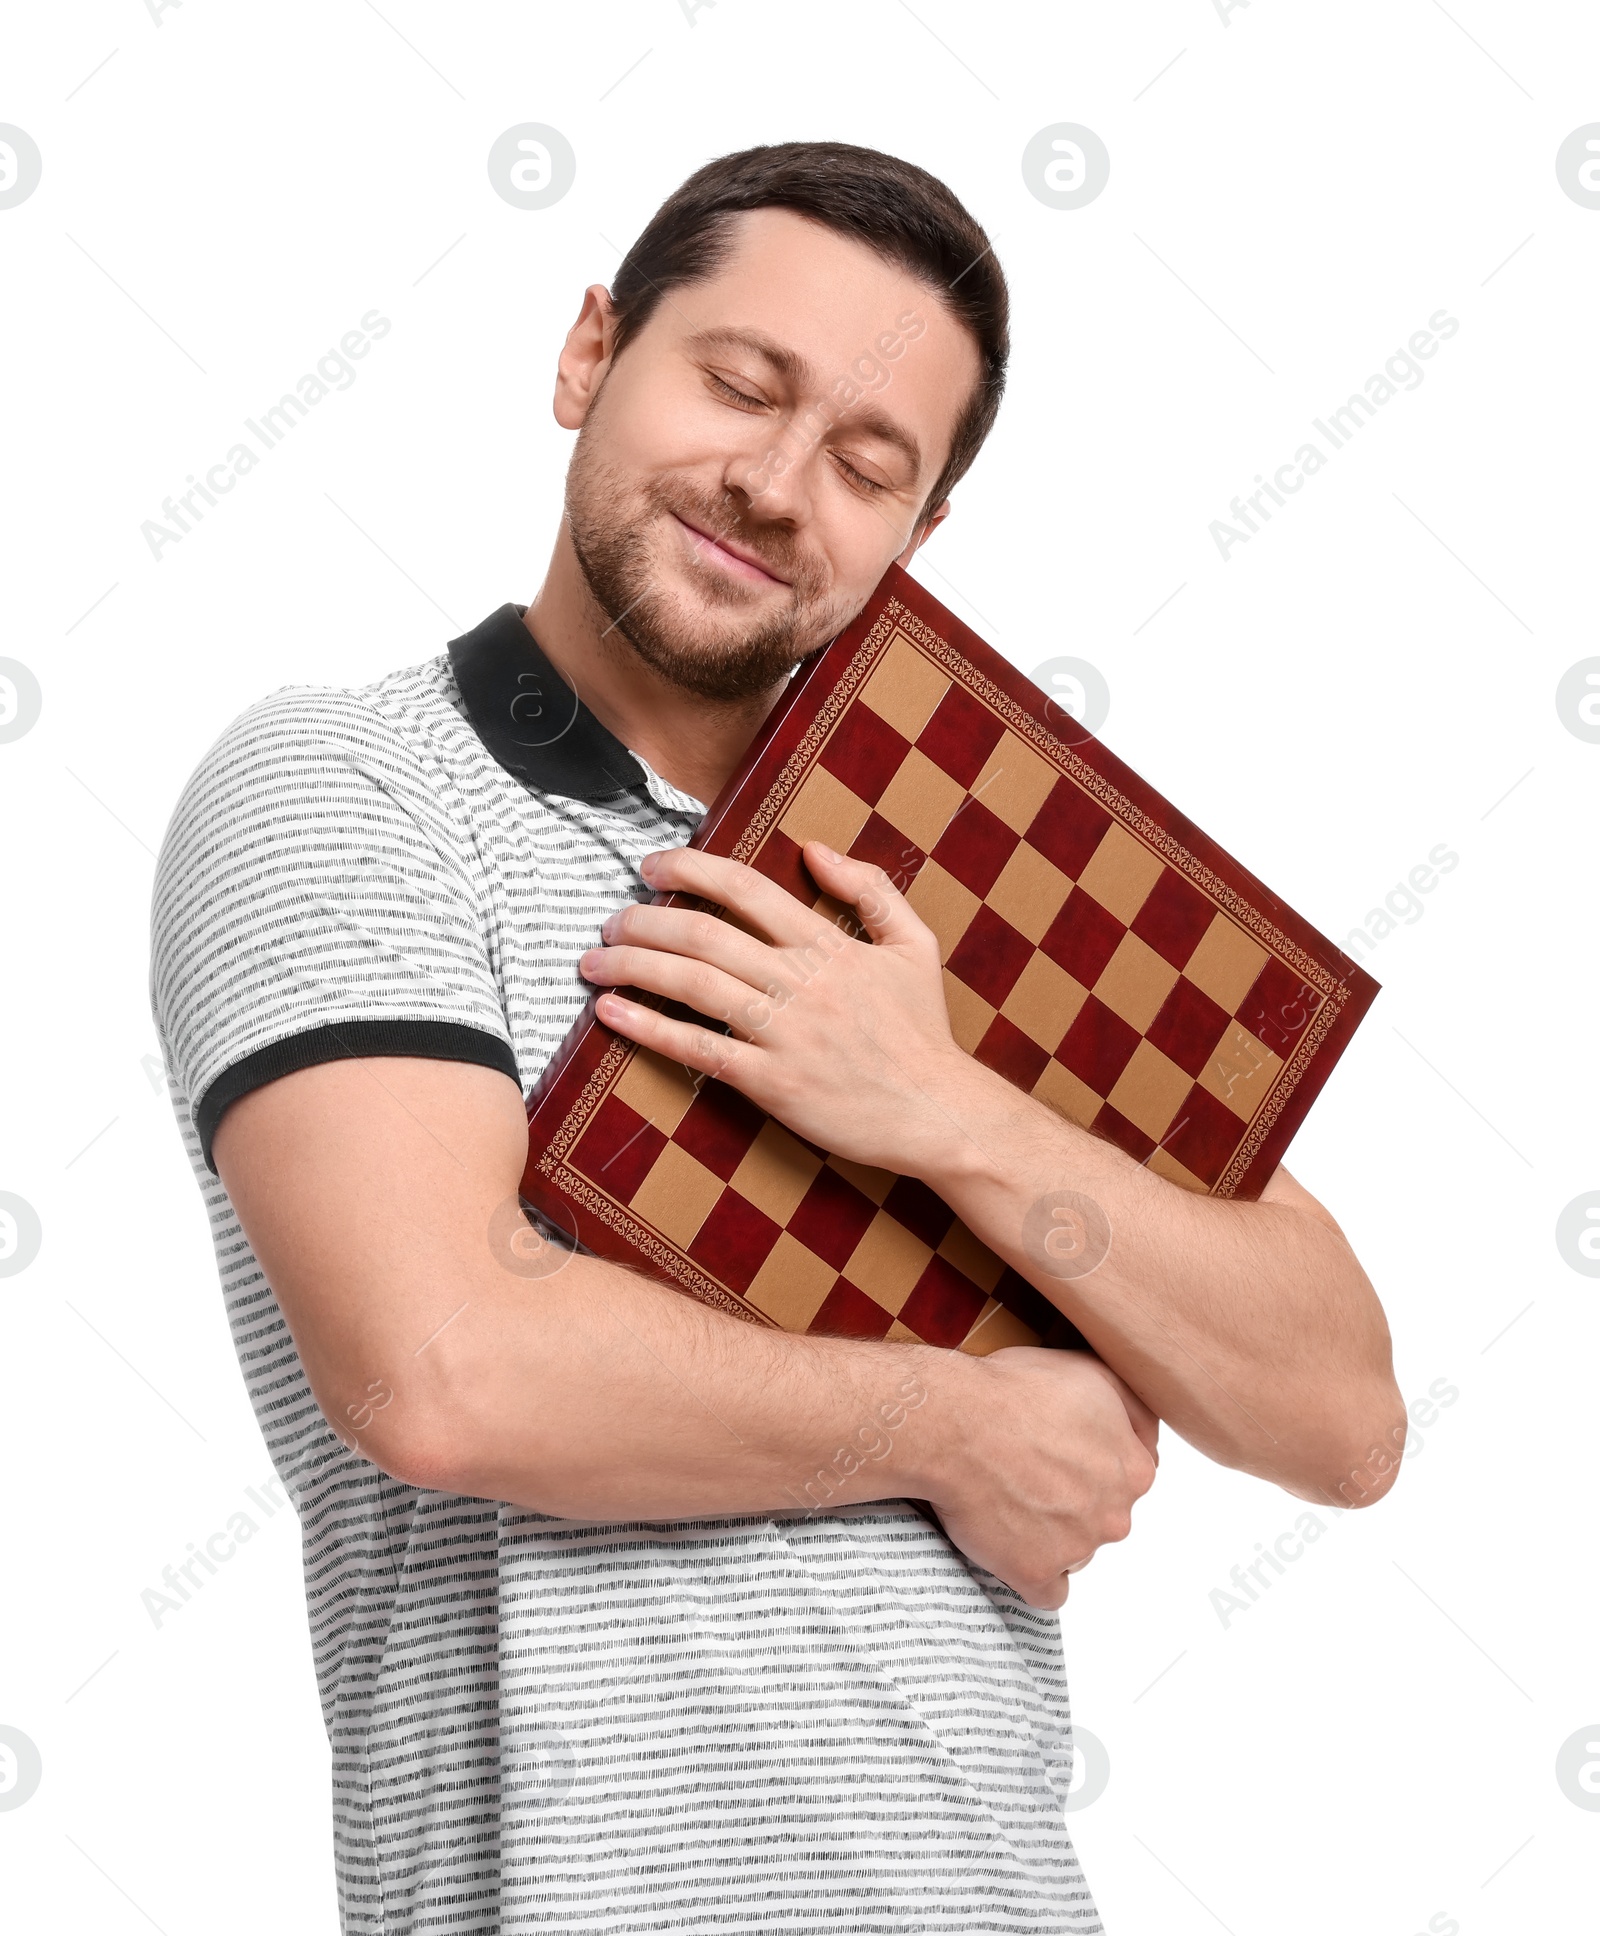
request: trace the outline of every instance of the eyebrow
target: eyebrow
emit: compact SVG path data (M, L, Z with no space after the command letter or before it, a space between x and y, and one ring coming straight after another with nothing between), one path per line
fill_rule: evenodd
M759 357L796 388L803 390L818 390L822 387L816 369L806 357L759 330L732 325L702 330L688 337L685 346L691 353L724 348L743 349ZM854 427L897 449L911 464L914 482L922 474L921 444L912 432L876 405L850 406Z

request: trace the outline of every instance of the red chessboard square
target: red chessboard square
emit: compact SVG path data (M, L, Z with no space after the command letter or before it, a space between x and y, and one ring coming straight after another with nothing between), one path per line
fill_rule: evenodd
M1003 1002L1034 953L1033 945L986 905L979 907L946 964L952 973L997 1009Z
M1221 1006L1181 974L1147 1032L1147 1040L1192 1077L1198 1077L1221 1038L1229 1018Z
M1155 883L1131 924L1131 931L1175 967L1183 969L1216 913L1213 902L1169 866Z
M1027 840L1073 881L1077 879L1111 823L1111 815L1070 780L1063 778L1053 788L1025 833Z
M976 1059L1026 1092L1030 1091L1050 1059L1049 1052L1002 1015L997 1015L973 1052Z
M1091 1125L1092 1131L1108 1140L1143 1164L1157 1146L1155 1140L1107 1102L1102 1104Z
M983 1291L943 1257L933 1256L899 1314L901 1322L929 1344L950 1348L958 1346L972 1327L988 1298Z
M572 1157L573 1166L611 1196L627 1203L645 1179L669 1139L615 1096L606 1097L576 1144Z
M675 1130L673 1140L725 1182L729 1181L767 1119L760 1108L727 1083L708 1079Z
M741 1295L746 1292L781 1234L778 1224L732 1188L725 1188L689 1247L688 1254L713 1276Z
M818 756L818 762L869 805L875 804L904 761L911 744L870 706L860 705L848 708Z
M997 1300L1043 1338L1059 1315L1054 1305L1036 1288L1011 1267L1006 1266L992 1293Z
M927 857L923 850L874 810L851 845L850 857L881 866L893 884L902 894L911 886Z
M951 685L917 740L919 749L962 787L970 788L1005 729L996 715L958 684Z
M818 888L804 865L800 844L779 829L773 829L751 864L759 873L772 880L808 905L814 900Z
M836 1282L809 1325L807 1334L837 1336L864 1339L881 1339L894 1321L891 1314L842 1276Z
M1018 844L1019 836L978 800L970 797L958 809L932 850L934 859L974 894L983 897L993 885Z
M1082 889L1074 887L1039 944L1043 951L1084 986L1092 988L1119 945L1126 930L1123 924Z
M896 1181L884 1201L885 1210L931 1248L937 1248L955 1222L955 1215L936 1194L918 1179L902 1177Z
M1131 1058L1141 1038L1138 1032L1090 993L1054 1056L1102 1098L1110 1091Z
M1235 1015L1264 1045L1286 1059L1306 1029L1320 999L1293 969L1274 956L1269 958Z
M1175 1119L1182 1126L1168 1134L1162 1146L1178 1161L1209 1188L1214 1185L1244 1135L1244 1125L1233 1111L1196 1083L1180 1106Z
M833 1168L824 1165L786 1225L791 1235L838 1270L844 1267L876 1213L877 1206Z

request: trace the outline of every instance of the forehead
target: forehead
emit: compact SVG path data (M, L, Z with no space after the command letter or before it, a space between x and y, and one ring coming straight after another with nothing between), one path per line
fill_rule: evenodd
M741 328L756 331L787 347L809 364L821 388L828 389L861 358L875 358L892 373L882 399L927 433L953 430L954 417L980 376L976 339L949 310L936 288L859 242L789 210L768 208L742 212L735 218L727 257L712 277L674 288L653 315L682 342L706 329ZM894 346L879 344L885 334L897 339Z

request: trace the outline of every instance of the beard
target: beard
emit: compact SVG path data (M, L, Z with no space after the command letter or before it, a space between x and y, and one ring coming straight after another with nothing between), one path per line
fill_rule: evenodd
M712 702L744 702L771 690L807 655L832 639L858 608L847 595L828 596L832 573L785 529L751 520L743 493L708 494L684 479L637 480L601 459L589 430L592 415L581 429L567 478L566 511L568 530L578 565L611 630L661 679ZM700 597L700 610L673 598L662 583L653 552L681 542L669 521L674 514L720 540L725 538L789 581L785 607L757 623L740 616L764 590L690 554L683 569Z

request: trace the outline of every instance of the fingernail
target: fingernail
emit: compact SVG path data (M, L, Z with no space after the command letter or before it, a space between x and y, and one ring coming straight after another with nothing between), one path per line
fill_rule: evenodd
M823 859L830 862L840 862L843 857L832 848L821 842L812 842L816 849Z
M616 918L614 914L609 916L603 921L600 932L602 940L609 943L614 938Z
M598 963L599 950L587 950L580 958L579 966L582 973L587 976Z
M658 863L659 856L653 853L645 856L640 864L640 872L647 880L653 877Z

